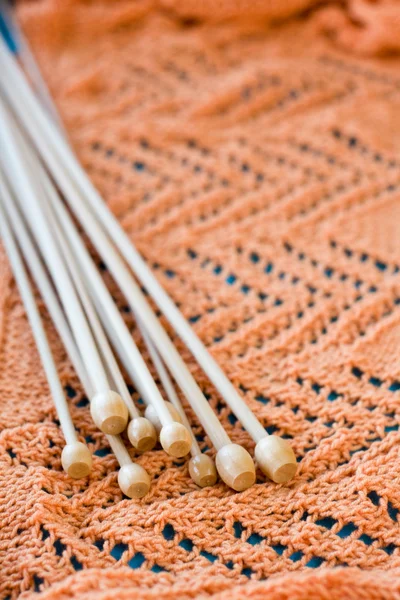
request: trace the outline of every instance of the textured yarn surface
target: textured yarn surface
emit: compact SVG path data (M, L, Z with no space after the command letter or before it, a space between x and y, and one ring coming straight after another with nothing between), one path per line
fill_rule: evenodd
M46 321L76 426L94 453L94 471L86 481L71 481L61 469L60 452L63 440L32 336L3 250L0 255L0 597L69 600L208 598L215 600L258 599L400 599L400 430L400 153L400 60L395 56L381 57L399 43L393 31L399 3L349 3L348 11L326 8L274 26L269 22L307 8L312 2L187 2L66 2L44 0L21 3L18 13L83 166L163 284L268 431L290 439L299 461L298 475L285 487L263 481L239 495L222 484L200 491L189 479L186 463L155 450L136 459L149 471L153 482L150 494L140 501L123 498L117 484L117 464L102 434L93 427L86 399L47 316ZM253 451L252 442L181 344L176 340L208 399L232 438ZM137 341L132 315L106 270L104 274ZM202 448L214 453L192 412L188 412ZM376 11L364 24L359 11ZM358 11L356 26L350 19Z

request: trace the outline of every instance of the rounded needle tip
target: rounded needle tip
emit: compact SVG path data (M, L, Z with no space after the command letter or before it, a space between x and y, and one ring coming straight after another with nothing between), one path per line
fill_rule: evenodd
M243 491L254 484L256 477L254 463L249 453L241 446L237 444L228 444L219 450L216 457L216 466L221 479L230 487L236 491Z
M259 467L270 479L276 483L286 483L294 477L297 469L297 463L295 455L289 443L284 439L278 436L271 435L264 438L257 443L255 450L255 458Z
M215 485L217 478L217 473L214 461L207 455L203 454L200 454L190 459L189 464L189 472L192 479L199 487L206 487Z
M118 473L118 481L121 491L130 498L142 498L147 494L150 488L150 478L146 470L138 464L130 463L121 467Z
M163 448L169 455L178 458L186 456L191 449L192 441L189 431L180 423L174 422L162 428L160 434L160 441Z
M155 408L151 404L146 407L144 415L154 426L158 434L159 434L162 428L162 424L157 413ZM181 424L181 418L177 410L173 404L169 401L165 401L165 404L173 420Z
M157 432L154 426L147 418L142 417L138 417L131 420L128 426L127 432L129 440L135 449L140 452L144 452L153 449L157 442Z
M63 449L61 457L62 466L66 473L71 477L75 479L85 478L90 473L92 465L92 457L90 452L86 445L80 442L76 442L71 444L67 444Z
M109 390L97 393L92 399L90 408L92 417L94 422L100 430L109 435L116 435L124 431L127 425L128 417L128 410L123 400L120 395L113 391Z

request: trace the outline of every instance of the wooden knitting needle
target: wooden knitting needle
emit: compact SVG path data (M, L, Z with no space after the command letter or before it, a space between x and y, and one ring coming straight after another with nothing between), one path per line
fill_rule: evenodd
M12 85L4 89L12 101L12 89L14 89L14 101L20 117L58 181L57 164L63 162L63 167L73 177L75 189L81 191L81 200L87 202L126 260L197 360L233 411L256 442L255 456L260 467L270 478L279 483L287 481L294 476L297 466L294 454L287 441L277 436L269 436L255 416L239 395L230 381L193 331L171 299L159 283L103 201L80 166L67 144L51 121L46 117L17 66L3 45L3 51L0 50L0 59L4 68L12 81ZM162 349L153 333L145 324L160 353ZM70 197L69 201L72 207L73 202ZM58 156L58 162L53 154ZM30 110L25 111L28 105Z
M159 434L162 428L162 424L157 413L154 408L153 404L147 404L146 408L144 413L146 417L153 425L157 433ZM179 413L170 401L165 401L168 410L172 418L175 422L182 423ZM146 405L146 400L144 400L144 401Z
M241 490L251 486L255 479L255 471L253 462L245 449L232 443L205 399L182 359L158 321L140 290L132 278L112 246L95 221L90 218L90 214L77 194L76 180L71 181L67 175L66 167L71 167L72 173L83 175L78 163L63 138L42 110L16 65L7 63L8 56L5 61L0 49L0 59L12 82L21 94L23 90L25 103L24 108L18 98L9 94L9 86L3 90L8 96L30 136L32 141L36 145L58 184L81 221L83 219L89 235L105 261L110 263L108 254L112 254L112 271L125 295L130 297L130 305L135 305L147 329L168 367L195 411L217 450L217 468L223 480L234 489ZM30 119L24 119L24 112L28 108ZM127 293L127 287L131 293Z
M135 383L143 397L147 397L156 405L163 424L161 435L161 443L166 451L176 457L185 455L189 452L191 444L190 434L183 425L174 422L165 406L165 402L155 384L142 357L132 339L129 332L106 287L71 220L70 216L63 206L61 201L57 195L52 195L52 208L61 220L62 226L69 240L74 246L74 253L85 275L91 283L91 292L93 298L99 299L107 315L105 323L108 328L116 331L125 346L135 369ZM47 185L52 185L41 165L37 163L36 167L42 182L47 180ZM95 288L96 295L92 294Z
M176 415L187 428L190 432L192 437L191 458L189 462L189 473L194 482L201 487L214 486L217 480L217 474L215 464L211 457L202 453L185 413L166 368L163 363L162 360L142 324L138 321L138 325L150 355L150 357L157 371L172 408L176 410Z
M127 406L131 419L127 431L128 437L133 446L140 452L148 451L154 447L157 441L157 433L152 423L147 418L141 417L130 395L115 358L91 300L87 292L73 254L65 238L61 227L52 210L52 203L57 200L57 192L47 179L43 178L42 181L44 194L43 198L47 215L55 233L62 253L89 322L98 347L102 355L103 360L118 391ZM42 172L38 166L38 173Z
M157 441L157 433L153 425L148 419L141 416L131 397L114 356L90 298L86 291L77 268L74 257L71 252L60 228L56 221L52 218L52 222L58 232L58 238L62 251L68 262L68 268L74 281L76 289L80 298L105 364L109 370L112 380L115 382L116 388L127 406L131 419L128 425L127 431L128 437L133 446L140 452L144 452L153 448Z
M26 261L49 311L51 317L78 376L83 385L86 395L90 398L93 394L93 389L61 307L53 288L48 275L40 259L37 249L31 240L24 222L14 204L10 195L1 193L6 213ZM137 464L133 463L121 439L117 436L105 435L121 467L118 474L119 485L124 494L132 498L141 498L150 490L150 479L144 468ZM71 461L71 452L65 453L65 464L76 464Z
M128 411L126 406L119 394L109 389L109 383L96 346L79 301L53 236L50 230L38 197L37 183L32 176L29 166L21 149L21 137L14 123L10 112L6 111L4 104L0 103L0 120L3 138L8 151L1 151L1 162L6 170L14 173L10 186L15 192L15 197L29 216L29 224L37 239L44 259L56 285L65 311L81 353L87 370L90 375L95 394L91 402L91 412L96 423L103 432L113 434L123 431L127 425Z
M58 375L54 360L35 299L30 285L28 276L23 263L19 249L13 234L4 207L4 203L12 201L8 188L5 183L4 175L0 172L0 231L25 308L45 372L66 443L61 455L62 466L69 476L77 479L85 477L89 474L92 464L92 457L86 445L78 441L76 433Z

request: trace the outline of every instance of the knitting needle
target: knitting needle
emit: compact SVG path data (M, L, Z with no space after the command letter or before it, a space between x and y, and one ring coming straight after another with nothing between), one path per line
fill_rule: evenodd
M74 368L84 388L86 395L90 398L93 394L93 390L70 330L47 273L39 257L38 251L32 242L24 222L14 204L10 194L1 194L8 218L26 261L49 311L51 317L70 358ZM128 453L120 437L105 435L121 467L118 474L119 485L124 494L132 498L141 498L150 490L150 479L144 468L132 462ZM71 452L64 456L71 462Z
M131 297L131 302L139 313L154 341L154 337L158 338L157 348L188 399L217 450L216 465L222 479L235 490L243 490L253 484L255 479L255 469L252 459L245 449L232 443L216 416L208 404L179 354L154 315L146 300L105 235L90 215L82 201L78 198L76 188L64 171L64 159L75 165L75 160L64 140L45 115L17 68L17 76L22 78L18 87L25 87L24 93L29 97L31 118L27 120L23 118L23 111L17 97L14 103L19 115L31 137L32 141L36 144L61 189L81 221L87 228L87 232L106 263L111 253L113 258L112 269L114 275L125 295ZM46 128L55 136L56 147L51 148L46 140ZM60 162L57 158L57 144L66 150L66 154ZM14 80L12 68L9 77ZM8 86L4 91L8 94ZM127 286L131 294L127 293ZM12 103L13 97L9 97Z
M0 122L2 126L2 133L8 152L1 151L1 160L4 167L15 174L10 184L16 193L16 197L30 216L30 226L37 239L47 266L60 293L61 300L68 319L83 358L86 368L90 375L95 394L91 402L91 412L96 423L104 433L119 433L125 429L128 417L128 410L121 397L115 392L110 390L106 374L81 306L52 234L49 229L37 193L36 185L20 147L21 139L12 119L11 113L7 113L5 106L0 103Z
M151 422L159 436L162 428L162 424L158 414L153 404L149 403L147 398L143 396L143 400L146 405L144 413L145 417ZM175 422L182 423L180 415L175 407L169 400L165 400L165 404L172 418ZM190 433L190 428L185 424L185 425ZM162 379L161 382L164 386ZM167 395L168 398L168 392Z
M119 239L111 233L110 227L106 227L107 221L102 220L102 224L136 274L151 294L153 298L183 340L242 424L256 442L255 455L258 466L270 479L277 483L284 483L292 479L297 469L297 462L293 451L289 443L284 439L278 436L268 434L253 413L238 394L234 387L187 323L180 312L153 275L147 265L133 247L124 251L125 234L121 228L121 235ZM166 346L165 341L151 329L152 341L163 355L164 360L170 364L168 357L163 350ZM143 268L151 277L147 280L139 274L139 270L134 268L134 263L128 259L133 256L139 259ZM133 309L138 305L138 293L131 288L130 292L123 291ZM125 291L129 282L125 276ZM111 256L108 252L110 268L112 263ZM75 215L79 212L74 207ZM106 264L108 259L103 255ZM179 380L179 376L175 375L175 379ZM123 289L122 281L119 286ZM168 348L170 355L172 349ZM174 366L169 366L172 371ZM89 228L85 226L89 234Z
M53 195L52 207L57 214L57 209L62 212L57 215L61 220L63 229L71 235L70 242L75 246L74 251L78 261L85 272L85 276L91 281L91 294L95 290L105 308L108 317L105 322L107 327L116 331L123 341L132 362L135 366L135 383L142 395L149 398L156 405L163 423L163 428L161 434L161 442L165 450L174 456L184 456L189 452L191 443L190 434L183 425L174 422L165 406L165 403L152 378L143 359L135 345L123 320L110 296L108 291L72 222L70 216L63 206L57 195ZM37 162L36 169L43 181L48 177L41 165ZM24 141L20 139L20 144Z
M63 254L66 259L70 273L88 319L98 346L103 357L104 363L107 367L119 393L127 406L131 418L127 430L128 437L133 446L140 452L144 452L153 448L157 441L157 433L153 425L147 418L141 417L130 395L100 322L98 318L91 300L88 295L84 286L74 258L60 228L58 223L52 215L51 220L53 226L57 232L57 236Z
M7 51L3 49L0 55L8 72L20 94L15 100L19 114L35 143L54 173L58 170L52 153L58 154L59 160L74 179L75 189L81 191L81 200L86 201L114 242L119 250L192 353L238 418L256 442L255 456L260 468L273 480L280 483L287 481L293 477L297 467L295 456L288 442L277 436L269 436L259 421L239 395L230 381L193 331L171 299L159 283L103 201L89 180L60 134L43 112L11 56L3 57ZM154 338L153 332L149 332L160 353L162 349ZM24 106L29 103L29 118L24 113ZM10 89L5 89L6 94L12 95ZM69 197L69 203L73 205L73 199ZM24 104L20 103L23 96Z
M131 419L127 431L128 437L132 444L138 451L143 452L153 448L157 440L157 433L151 422L146 418L141 417L131 397L114 356L88 293L87 293L74 257L65 238L61 227L52 210L52 203L58 200L57 193L48 178L42 177L41 181L44 193L42 197L45 210L53 231L54 231L62 253L89 322L98 347L102 355L104 364L109 371L112 380L115 384L118 391L127 406ZM42 174L41 165L37 165L38 174Z
M76 433L58 375L54 360L39 312L22 259L19 249L11 229L4 207L5 202L12 201L5 183L4 176L0 172L0 231L25 308L46 375L61 426L66 443L62 451L61 458L62 466L69 476L77 479L85 477L89 474L92 464L92 458L89 450L86 445L78 441Z
M152 404L147 404L146 408L144 413L146 417L153 425L157 433L159 434L162 428L162 424L156 411ZM175 422L182 423L182 421L178 412L175 407L171 403L171 402L166 400L165 403L170 414L172 418ZM146 400L144 400L144 401L146 405Z
M201 487L214 486L217 480L217 474L214 461L207 455L202 453L185 413L166 368L163 363L162 360L142 324L138 322L139 329L147 347L152 361L159 376L164 389L170 401L170 406L176 411L176 418L180 418L181 422L187 427L190 432L192 437L191 458L189 462L189 473L194 482Z

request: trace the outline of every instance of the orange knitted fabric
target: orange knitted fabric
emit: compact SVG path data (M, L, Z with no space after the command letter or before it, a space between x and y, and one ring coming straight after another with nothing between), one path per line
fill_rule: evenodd
M117 484L117 465L103 435L92 425L88 404L48 317L46 321L77 429L94 453L94 471L86 481L71 481L62 470L59 457L63 439L27 321L3 250L0 255L0 425L0 597L69 600L208 598L215 600L263 599L400 599L400 432L400 249L399 234L400 208L400 87L398 58L359 58L356 53L379 54L388 50L373 32L359 22L351 53L340 48L347 37L326 38L320 28L341 31L350 11L328 21L325 10L275 26L267 23L278 16L277 2L259 3L246 16L245 1L190 2L186 11L183 1L91 2L40 0L20 4L19 14L79 157L97 187L190 322L268 431L290 438L299 461L298 474L289 485L281 486L259 479L257 485L238 495L222 484L201 491L190 481L186 463L155 449L137 459L152 475L152 491L141 501L123 498ZM181 344L175 341L232 439L253 450L252 442ZM137 341L133 318L107 272L103 272ZM201 447L213 455L212 446L189 409ZM282 2L282 17L314 3Z

